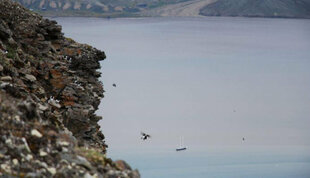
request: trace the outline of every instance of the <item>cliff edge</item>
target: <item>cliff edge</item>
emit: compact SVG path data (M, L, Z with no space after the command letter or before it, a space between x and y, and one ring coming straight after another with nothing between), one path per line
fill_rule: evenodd
M80 44L69 38L65 38L57 22L46 19L35 13L28 10L20 5L9 0L0 0L0 7L0 176L9 177L122 177L130 177L135 178L140 176L138 170L133 170L122 161L114 162L105 156L107 146L104 141L104 136L100 130L100 126L96 123L102 118L95 114L104 92L102 84L98 79L102 74L96 70L100 68L99 61L105 59L105 53L85 44Z

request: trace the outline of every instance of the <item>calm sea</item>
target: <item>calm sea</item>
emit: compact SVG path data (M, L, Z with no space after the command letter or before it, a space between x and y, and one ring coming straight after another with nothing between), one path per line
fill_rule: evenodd
M108 58L102 62L102 79L106 92L98 113L104 117L100 123L108 145L108 155L114 159L124 159L134 168L138 168L143 178L228 178L232 177L239 178L310 178L310 57L310 20L289 19L237 18L207 17L205 18L150 18L128 19L72 18L55 18L63 27L65 35L83 43L87 43L105 51ZM179 136L183 136L188 150L180 152L174 151L178 144ZM140 130L151 134L151 139L146 141L140 140ZM111 87L114 82L118 87Z

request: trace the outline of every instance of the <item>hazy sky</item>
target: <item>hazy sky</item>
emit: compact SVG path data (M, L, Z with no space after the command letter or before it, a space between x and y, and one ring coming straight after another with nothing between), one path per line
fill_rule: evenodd
M108 58L102 62L103 81L106 92L98 113L104 117L101 123L108 144L113 148L134 147L141 144L140 131L145 131L153 136L151 142L146 143L157 148L163 146L177 147L179 136L184 136L186 145L194 146L233 145L245 144L254 145L310 145L310 20L236 18L168 19L120 19L114 20L90 19L56 19L62 24L66 35L75 39L80 42L88 43L106 52ZM242 137L246 137L246 143L242 143ZM112 87L113 82L117 84L116 88Z

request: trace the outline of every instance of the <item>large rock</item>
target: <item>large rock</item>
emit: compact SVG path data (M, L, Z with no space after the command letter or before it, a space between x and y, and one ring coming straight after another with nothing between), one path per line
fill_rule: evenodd
M116 160L115 163L120 170L132 170L129 164L122 160Z
M12 34L10 30L7 26L3 20L0 20L0 39L1 39L5 40L10 38Z

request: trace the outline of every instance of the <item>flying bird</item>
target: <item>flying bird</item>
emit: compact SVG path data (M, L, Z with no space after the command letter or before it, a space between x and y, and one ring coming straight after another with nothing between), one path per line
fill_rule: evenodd
M150 135L145 133L141 132L141 136L142 134L141 139L144 140L145 140L151 137Z
M116 84L114 83L111 85L114 87L116 87Z
M243 136L242 140L245 141L245 138Z

